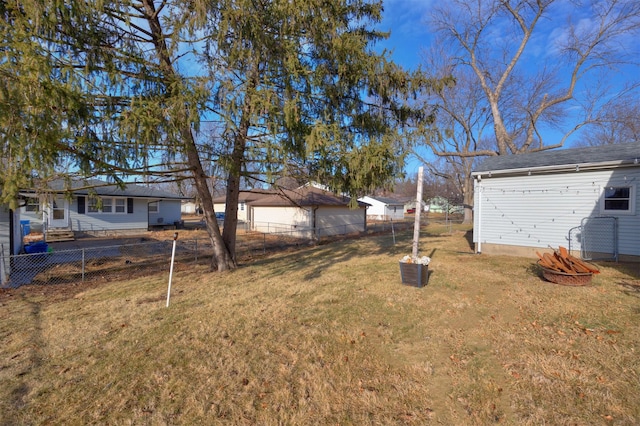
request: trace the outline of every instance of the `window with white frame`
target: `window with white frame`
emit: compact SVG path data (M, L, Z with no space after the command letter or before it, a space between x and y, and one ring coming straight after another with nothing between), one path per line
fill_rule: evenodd
M102 201L102 212L105 213L112 213L113 211L113 200L110 198L103 198Z
M37 198L27 198L26 200L25 211L28 212L37 212L40 210L40 206L39 199Z
M608 214L635 214L635 185L629 185L627 186L608 186L604 188L601 211Z
M89 213L104 213L108 214L115 213L126 213L126 198L113 198L101 197L100 201L96 198L89 198L88 202L87 211Z
M94 198L89 198L88 201L87 212L90 213L96 213L100 212L99 208L98 207L98 199Z
M148 212L151 213L158 213L159 211L159 202L153 202L148 204Z
M113 201L115 201L115 213L126 213L126 199L122 198L117 198Z

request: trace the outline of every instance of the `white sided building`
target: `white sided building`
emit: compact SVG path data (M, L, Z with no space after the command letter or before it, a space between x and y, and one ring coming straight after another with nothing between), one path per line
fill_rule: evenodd
M364 196L366 197L359 198L358 201L368 204L367 211L367 218L371 220L379 220L383 221L394 220L400 220L404 219L404 202L389 198L373 196Z
M472 174L475 180L474 221L473 239L477 252L535 256L535 252L564 246L586 259L607 259L640 260L640 215L639 208L640 160L640 142L593 147L557 150L489 158L479 165Z
M351 198L337 195L325 190L311 186L304 186L294 190L282 190L275 194L260 198L248 203L250 215L253 219L251 223L252 230L265 233L270 233L301 238L314 238L333 235L354 233L366 231L366 204L358 202L354 209L350 205Z

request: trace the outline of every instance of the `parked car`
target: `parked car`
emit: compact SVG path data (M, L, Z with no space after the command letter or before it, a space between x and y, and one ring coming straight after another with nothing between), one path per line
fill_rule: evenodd
M411 208L407 209L406 213L408 214L412 214L416 212L416 209L414 208Z
M214 215L216 215L216 219L220 221L223 221L225 218L225 213L221 212L218 212Z

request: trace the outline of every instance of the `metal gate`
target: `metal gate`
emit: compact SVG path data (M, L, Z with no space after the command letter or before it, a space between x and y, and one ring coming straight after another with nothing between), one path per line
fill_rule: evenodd
M604 216L606 217L591 217L583 218L579 227L573 228L569 231L569 248L571 251L571 244L580 243L581 257L586 260L618 260L618 221L616 217Z

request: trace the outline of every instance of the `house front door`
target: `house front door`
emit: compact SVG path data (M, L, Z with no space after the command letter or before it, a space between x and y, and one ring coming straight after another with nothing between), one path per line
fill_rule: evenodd
M52 201L49 212L49 228L65 228L69 226L68 218L69 216L69 203L67 199L62 196L56 196Z

